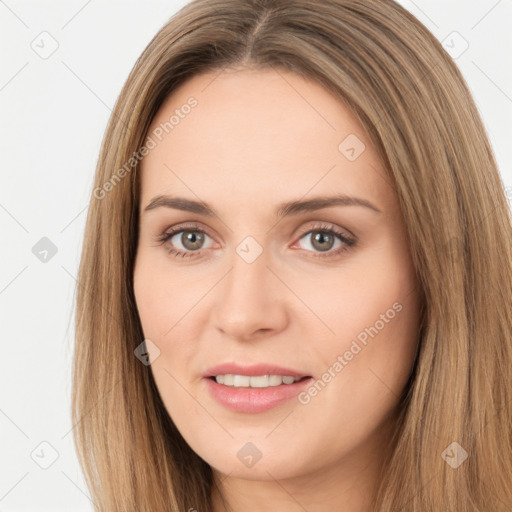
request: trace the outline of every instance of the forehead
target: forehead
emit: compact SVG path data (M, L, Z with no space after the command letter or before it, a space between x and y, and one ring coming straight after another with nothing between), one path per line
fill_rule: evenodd
M220 201L231 199L240 201L284 199L303 197L309 190L320 195L334 191L347 194L366 194L371 202L386 194L386 182L380 162L362 125L342 101L317 83L285 71L243 69L211 72L192 77L169 96L156 115L148 133L156 145L142 160L142 204L155 195L168 193L190 196L197 195L205 200L218 197Z

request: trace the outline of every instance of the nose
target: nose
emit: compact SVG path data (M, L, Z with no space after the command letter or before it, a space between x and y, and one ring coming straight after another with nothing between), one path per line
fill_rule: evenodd
M286 288L268 267L268 259L265 251L254 261L250 264L236 253L234 254L232 267L219 285L214 310L214 319L216 328L229 338L245 341L273 335L285 329L289 320L286 299Z

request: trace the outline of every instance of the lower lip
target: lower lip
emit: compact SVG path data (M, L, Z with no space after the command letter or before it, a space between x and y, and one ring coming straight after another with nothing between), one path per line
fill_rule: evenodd
M254 388L227 386L218 383L213 379L209 378L205 378L207 386L212 397L219 403L232 411L246 413L257 413L266 411L280 405L296 396L308 386L312 382L312 377L290 384L282 384L278 386L273 386L265 388Z

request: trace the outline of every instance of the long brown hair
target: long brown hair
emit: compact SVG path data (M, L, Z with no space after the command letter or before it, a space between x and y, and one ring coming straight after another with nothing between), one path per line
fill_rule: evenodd
M500 176L479 114L458 68L433 35L407 11L392 0L196 0L185 6L158 32L137 61L119 97L105 133L89 207L78 282L72 414L77 451L97 511L211 511L212 469L183 441L163 405L149 369L133 355L143 336L133 295L133 271L138 233L140 147L144 147L151 121L167 96L195 73L224 70L227 66L291 71L321 83L351 108L366 128L397 191L424 302L420 343L414 372L403 396L392 452L382 474L374 510L382 512L475 511L483 512L509 510L512 506L512 222Z

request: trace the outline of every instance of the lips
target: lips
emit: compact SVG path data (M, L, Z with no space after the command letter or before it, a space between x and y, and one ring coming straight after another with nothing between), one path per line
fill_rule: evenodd
M239 413L250 414L263 413L279 406L284 406L295 398L309 386L313 380L312 377L303 377L298 381L293 383L261 388L257 387L235 387L217 383L214 378L205 376L202 380L206 391L212 399L224 408L233 412ZM270 365L250 368L257 373L261 371L269 371ZM247 367L240 367L234 368L231 364L228 371L247 371ZM298 373L298 372L285 368L280 367L278 371L288 373ZM214 371L227 371L222 367L213 368Z
M311 377L309 373L294 369L276 365L263 363L248 366L244 366L233 363L223 363L210 368L203 374L203 377L208 378L214 377L218 375L223 375L227 374L253 376L270 375L290 376L298 378Z

